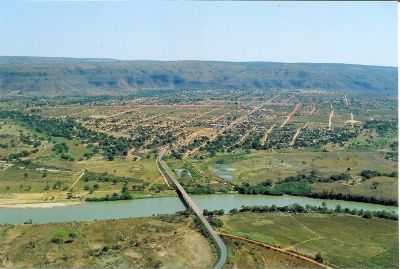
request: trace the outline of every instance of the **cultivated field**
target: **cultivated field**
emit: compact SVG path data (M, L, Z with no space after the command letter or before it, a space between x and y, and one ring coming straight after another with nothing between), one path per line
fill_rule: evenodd
M398 221L379 219L366 219L354 216L342 215L305 214L261 213L240 213L221 217L224 223L222 230L228 233L264 242L288 250L292 250L313 257L319 252L325 262L340 268L398 268Z

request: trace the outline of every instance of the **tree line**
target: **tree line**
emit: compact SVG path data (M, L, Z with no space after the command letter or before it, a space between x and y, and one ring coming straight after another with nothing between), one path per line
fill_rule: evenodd
M361 209L354 209L344 208L339 205L337 205L335 209L329 209L324 202L321 206L317 206L309 205L302 206L298 204L293 204L285 206L278 206L274 205L268 206L243 206L239 209L235 208L229 211L230 214L236 214L242 212L270 213L274 212L295 213L312 213L333 214L338 213L343 214L356 215L360 216L364 218L370 218L374 217L379 218L394 220L398 220L398 216L396 213L382 210L378 211L373 211Z

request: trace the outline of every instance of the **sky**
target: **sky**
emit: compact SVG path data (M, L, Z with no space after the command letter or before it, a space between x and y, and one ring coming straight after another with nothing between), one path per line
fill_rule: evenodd
M151 60L190 60L255 61L296 62L326 62L397 66L397 2L305 2L181 1L166 0L118 1L2 0L0 8L0 55L15 56L33 56L114 58L128 60L144 59Z

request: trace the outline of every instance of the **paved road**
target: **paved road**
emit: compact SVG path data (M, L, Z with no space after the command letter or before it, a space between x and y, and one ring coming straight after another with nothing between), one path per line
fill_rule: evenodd
M213 268L216 269L222 269L226 261L227 257L227 250L225 245L223 241L220 236L216 233L201 211L186 192L179 182L177 180L168 166L162 159L163 155L162 150L157 159L157 165L162 174L174 187L176 191L180 197L183 201L186 207L190 208L199 219L207 230L212 240L213 240L217 247L219 255L219 259Z

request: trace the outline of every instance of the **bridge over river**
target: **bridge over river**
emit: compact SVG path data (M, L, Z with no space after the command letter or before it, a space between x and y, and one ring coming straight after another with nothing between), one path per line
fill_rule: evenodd
M203 214L199 207L195 204L191 198L175 177L173 173L163 159L163 153L161 152L156 160L158 168L164 177L175 189L181 199L187 208L188 208L198 217L202 224L206 229L211 238L215 244L217 248L219 256L217 263L214 265L214 269L222 269L226 261L227 257L227 249L225 244L221 238L214 230Z

